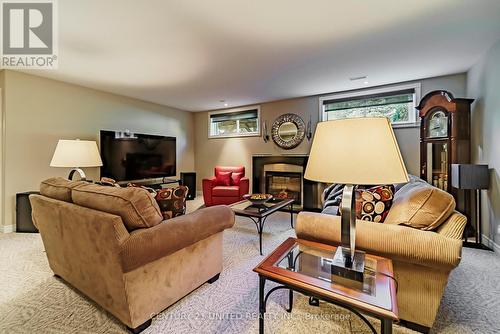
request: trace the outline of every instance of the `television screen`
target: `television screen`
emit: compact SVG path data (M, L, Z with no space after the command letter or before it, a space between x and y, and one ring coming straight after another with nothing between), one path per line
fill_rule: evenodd
M128 181L161 178L176 175L176 137L171 137L115 131L108 131L100 130L100 141L101 155L103 162L101 169L101 177L108 177L120 181Z

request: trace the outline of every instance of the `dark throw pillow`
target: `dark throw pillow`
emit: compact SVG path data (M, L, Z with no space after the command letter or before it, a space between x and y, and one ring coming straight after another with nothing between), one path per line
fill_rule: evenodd
M149 187L143 186L139 184L133 183L127 183L127 187L131 187L144 189L148 191L151 195L152 197L156 197L157 193L158 192L154 189Z
M120 185L114 179L105 177L101 177L100 181L94 182L97 184L104 186L109 186L120 187Z
M188 191L188 187L184 186L181 186L173 188L167 188L158 190L155 198L160 208L160 210L163 216L164 220L170 219L179 216L184 215L186 211L186 199Z

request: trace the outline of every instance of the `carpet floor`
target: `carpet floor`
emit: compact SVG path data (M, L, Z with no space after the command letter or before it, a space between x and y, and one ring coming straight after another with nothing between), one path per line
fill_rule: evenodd
M0 235L0 333L126 333L125 327L98 306L60 280L53 276L47 262L40 236L36 234L11 233ZM251 271L262 259L258 252L258 238L254 224L249 220L238 218L235 226L224 233L224 269L218 281L212 285L205 284L154 318L151 326L143 333L258 333L258 276ZM500 258L492 253L480 250L464 249L462 263L451 275L432 333L500 333ZM285 311L287 303L287 292L279 290L269 298L266 319L266 333L370 333L365 324L345 310L322 302L318 308L310 306L306 297L296 293L294 299L294 309L290 314ZM263 237L265 255L294 233L289 224L289 216L285 213L277 213L267 221ZM395 326L394 333L415 333L403 327ZM377 329L378 321L372 320ZM267 290L273 285L268 283Z

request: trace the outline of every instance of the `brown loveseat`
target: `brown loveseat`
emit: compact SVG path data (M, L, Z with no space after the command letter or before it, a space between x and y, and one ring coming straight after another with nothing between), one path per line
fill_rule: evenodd
M40 231L50 266L54 273L79 290L116 317L134 332L138 332L150 325L152 317L206 282L212 283L217 279L222 269L222 231L234 225L234 214L228 207L220 206L199 210L190 214L164 221L157 204L146 190L138 188L116 188L54 178L41 182L41 195L30 195L34 222Z
M384 223L376 223L356 220L356 247L367 252L392 259L395 276L398 282L397 296L400 319L406 321L409 327L425 332L433 325L450 272L459 264L461 257L463 231L466 223L466 217L454 210L456 204L450 194L433 187L421 180L417 180L402 187L394 196L394 202ZM302 212L297 217L296 233L298 238L335 245L340 245L340 216L306 212Z

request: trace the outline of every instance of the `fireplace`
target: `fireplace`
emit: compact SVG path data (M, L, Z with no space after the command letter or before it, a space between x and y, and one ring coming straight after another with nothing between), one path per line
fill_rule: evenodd
M295 200L293 206L298 210L302 209L303 195L303 167L291 164L281 163L276 164L266 164L263 169L264 177L262 178L263 185L261 188L265 190L265 193L271 194L277 198L286 198Z
M283 197L295 199L293 207L294 211L308 210L309 211L321 211L321 195L324 188L323 184L304 179L304 173L308 157L304 155L254 155L252 158L252 193L269 193L276 197Z

